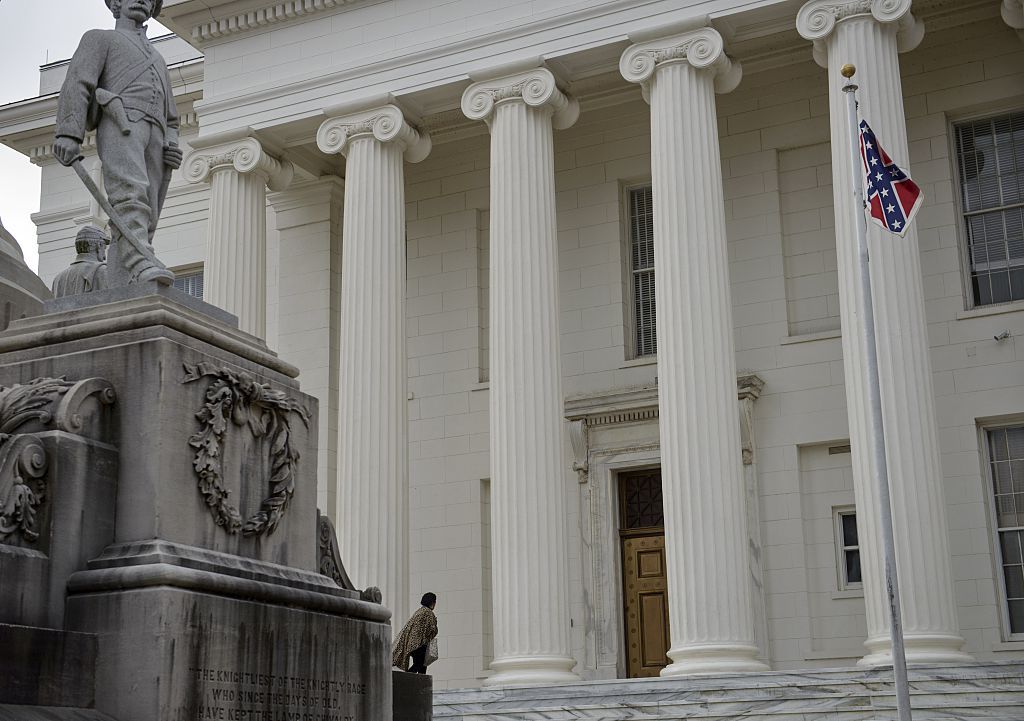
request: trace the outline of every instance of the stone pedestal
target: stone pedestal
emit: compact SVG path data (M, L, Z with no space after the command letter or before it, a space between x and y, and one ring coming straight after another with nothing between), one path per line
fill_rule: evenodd
M233 317L171 288L152 286L123 288L48 302L44 315L14 323L0 338L0 386L34 388L40 379L71 385L35 423L57 425L32 436L59 464L39 463L40 452L17 449L22 476L40 477L54 490L37 505L42 533L0 540L0 564L6 579L11 563L40 556L49 564L48 616L6 613L0 621L51 627L56 639L93 638L95 663L83 660L82 678L95 675L89 708L119 721L220 719L332 721L336 719L384 720L391 713L390 613L352 588L338 562L321 558L334 535L328 524L326 541L316 506L316 401L299 391L295 369L278 359L257 338L237 330ZM38 652L58 670L68 663L55 642L41 644ZM11 477L9 443L0 447L0 481ZM0 703L18 703L0 686ZM37 697L32 703L52 705L52 699Z

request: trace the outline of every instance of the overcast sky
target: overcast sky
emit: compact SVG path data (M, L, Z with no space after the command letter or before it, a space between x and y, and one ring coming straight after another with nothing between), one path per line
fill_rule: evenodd
M73 53L81 36L88 28L113 27L113 20L103 0L0 0L0 105L38 96L39 86L39 67L46 63L69 58ZM40 171L22 155L0 144L0 217L6 227L20 242L30 267L38 269L35 227L29 216L39 209L40 185ZM156 23L150 23L150 38L167 33L166 29Z

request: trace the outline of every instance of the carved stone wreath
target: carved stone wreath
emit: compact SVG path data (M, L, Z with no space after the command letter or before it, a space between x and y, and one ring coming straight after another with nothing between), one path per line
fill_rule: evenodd
M297 414L307 428L311 419L310 411L297 401L265 384L259 383L251 374L205 363L192 364L186 363L184 383L194 382L206 377L214 379L206 391L204 407L195 415L200 422L200 429L190 437L189 444L196 449L193 466L198 479L198 487L217 524L233 535L240 532L245 536L257 536L273 532L284 515L295 490L295 472L300 454L292 445L290 414ZM225 437L229 422L239 427L247 427L255 438L270 438L270 477L265 481L271 493L263 500L259 511L244 521L238 509L229 502L230 491L224 485L222 462Z

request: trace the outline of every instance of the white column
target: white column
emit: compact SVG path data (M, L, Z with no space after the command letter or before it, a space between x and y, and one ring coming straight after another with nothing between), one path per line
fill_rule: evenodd
M902 240L869 223L872 282L884 424L907 659L917 663L967 660L958 628L949 547L917 233L913 226ZM862 117L867 120L890 156L906 170L909 161L898 53L916 47L923 35L923 28L910 13L911 0L877 0L849 2L814 0L801 8L796 22L802 37L815 41L815 59L828 69L836 236L845 378L868 632L863 666L892 663L881 538L877 481L872 474L870 414L867 404L866 360L861 342L862 328L857 237L855 232L848 113L840 69L844 63L856 64Z
M246 138L237 142L193 151L184 162L185 176L191 183L211 182L206 263L204 269L204 300L237 315L240 329L261 338L266 335L266 189L284 190L293 179L294 169L290 162L279 160L266 153L259 141L254 138Z
M384 603L394 612L393 623L399 629L408 616L408 554L409 536L408 485L406 311L406 242L404 161L419 162L430 153L430 137L413 129L397 106L387 105L326 120L318 131L317 142L321 152L346 156L346 170L342 238L340 395L338 457L338 526L342 555L353 582L361 587L375 585L382 589Z
M578 103L558 90L554 76L545 68L472 84L462 96L462 111L471 119L487 121L491 133L490 214L490 353L490 428L494 661L486 685L555 684L577 681L571 649L563 447L563 408L559 329L558 267L553 158L553 128L568 128L578 117Z
M1003 0L1001 11L1002 18L1011 28L1015 29L1022 40L1024 40L1024 0Z
M651 108L652 166L655 253L658 265L657 277L659 413L671 639L670 664L661 675L765 670L767 666L756 660L747 551L745 492L739 422L722 177L714 92L729 92L738 84L742 70L725 55L721 35L710 27L698 27L680 34L643 41L625 50L619 65L624 78L642 84Z

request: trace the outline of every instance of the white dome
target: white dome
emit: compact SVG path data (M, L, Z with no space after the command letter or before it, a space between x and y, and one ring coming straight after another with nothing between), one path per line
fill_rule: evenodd
M13 257L24 262L24 256L19 244L12 234L3 226L2 219L0 219L0 252Z

